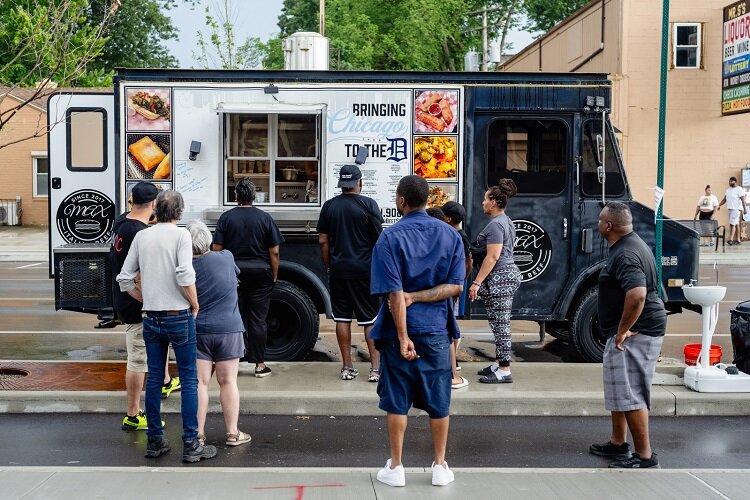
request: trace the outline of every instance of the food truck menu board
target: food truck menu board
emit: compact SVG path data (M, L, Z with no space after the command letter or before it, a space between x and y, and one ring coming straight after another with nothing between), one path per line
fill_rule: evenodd
M723 55L722 88L722 115L742 113L750 111L750 14L748 0L741 0L723 8Z

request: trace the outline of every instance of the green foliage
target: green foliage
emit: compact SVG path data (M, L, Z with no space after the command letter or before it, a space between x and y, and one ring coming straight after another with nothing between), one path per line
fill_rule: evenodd
M528 28L532 31L540 31L545 32L577 10L592 1L590 0L524 0L524 10L529 22Z
M124 0L114 16L106 32L108 38L102 53L92 64L93 68L107 72L117 67L140 68L144 67L161 68L177 67L177 61L163 45L164 41L177 38L178 33L165 13L174 4L170 0ZM100 24L109 7L110 0L90 0L91 8L90 23L94 25Z
M201 67L205 69L213 68L228 69L247 69L256 67L260 61L262 45L258 37L248 37L242 42L238 43L234 29L236 17L232 10L231 0L223 0L223 6L214 5L216 12L212 15L210 8L206 6L206 25L208 29L208 37L201 31L197 31L198 39L198 52L193 52L193 56Z

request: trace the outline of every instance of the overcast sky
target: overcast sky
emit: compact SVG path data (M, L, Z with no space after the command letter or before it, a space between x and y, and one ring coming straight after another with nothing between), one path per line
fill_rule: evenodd
M233 0L232 4L236 19L235 26L237 37L240 41L249 36L256 36L265 42L278 31L277 22L284 0ZM201 30L205 32L205 7L216 4L218 0L201 0L193 10L181 3L169 11L174 26L180 30L179 41L172 40L166 43L167 47L178 60L180 67L189 68L195 65L193 55L197 41L196 31ZM509 42L513 43L512 53L516 53L533 41L533 37L529 34L521 32L514 32L509 35Z

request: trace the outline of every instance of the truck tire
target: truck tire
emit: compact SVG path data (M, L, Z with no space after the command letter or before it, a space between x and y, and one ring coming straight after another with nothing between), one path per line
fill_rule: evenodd
M598 287L595 287L584 293L578 302L570 326L570 338L576 351L583 360L587 362L602 362L604 349L606 341L601 332L599 325L597 308L598 294Z
M545 321L545 332L555 338L564 341L568 341L570 337L570 325L568 321Z
M319 332L319 317L315 304L305 291L290 282L278 280L272 293L267 322L268 333L265 356L267 361L293 361L303 359L316 343Z

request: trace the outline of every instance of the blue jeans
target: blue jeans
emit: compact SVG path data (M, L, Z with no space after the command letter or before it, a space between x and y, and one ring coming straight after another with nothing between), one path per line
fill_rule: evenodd
M196 363L197 355L195 322L191 311L185 310L174 316L159 312L148 313L143 322L143 336L146 344L148 375L146 385L145 410L148 423L147 436L159 438L163 436L162 422L160 413L162 388L169 344L171 343L174 351L181 383L181 409L183 425L183 441L187 443L195 440L198 434L197 409L197 372Z

